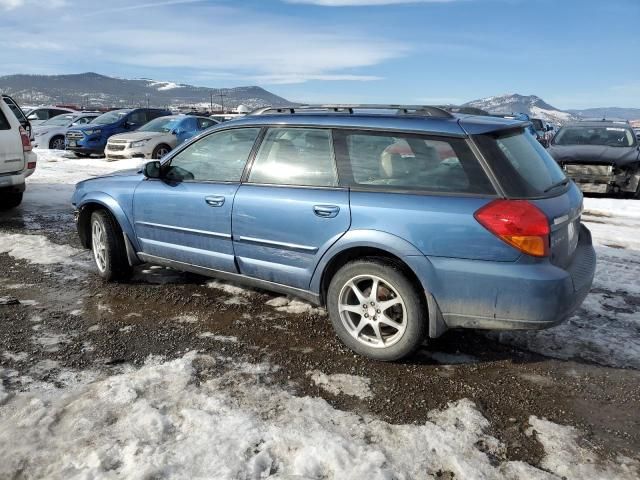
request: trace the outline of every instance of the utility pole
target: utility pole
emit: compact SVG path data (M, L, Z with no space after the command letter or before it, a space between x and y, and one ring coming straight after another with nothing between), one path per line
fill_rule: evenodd
M147 109L148 109L150 105L149 94L147 94L149 93L145 94L146 98L146 103Z
M221 100L221 109L223 114L225 112L224 107L224 97L227 97L227 94L223 93L223 90L221 89L220 88L219 93L220 91L219 96Z
M210 90L210 111L212 115L213 113L213 92L214 91Z

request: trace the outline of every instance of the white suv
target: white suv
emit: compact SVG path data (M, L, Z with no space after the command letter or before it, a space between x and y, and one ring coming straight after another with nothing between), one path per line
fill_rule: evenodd
M25 188L25 179L35 171L37 158L31 147L29 136L7 104L1 100L0 105L0 211L18 206L21 202Z

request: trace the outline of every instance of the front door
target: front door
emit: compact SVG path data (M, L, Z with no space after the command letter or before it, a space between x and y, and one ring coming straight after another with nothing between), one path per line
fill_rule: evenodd
M231 216L234 200L247 159L260 130L259 128L242 128L216 132L203 138L179 152L163 165L163 179L147 179L140 183L134 194L134 213L135 231L143 253L192 265L231 272L236 272L231 234Z
M349 194L347 189L338 187L330 129L292 128L271 128L267 132L254 161L247 182L241 185L236 195L233 213L233 236L236 258L241 273L249 276L307 290L316 265L324 252L348 230L350 223Z

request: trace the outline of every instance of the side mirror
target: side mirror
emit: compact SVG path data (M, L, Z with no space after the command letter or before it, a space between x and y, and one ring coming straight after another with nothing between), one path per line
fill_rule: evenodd
M29 115L27 118L29 121L38 120L38 118L36 114L31 114L33 115Z
M161 165L160 161L153 161L145 164L143 171L143 174L148 178L157 179L161 178Z

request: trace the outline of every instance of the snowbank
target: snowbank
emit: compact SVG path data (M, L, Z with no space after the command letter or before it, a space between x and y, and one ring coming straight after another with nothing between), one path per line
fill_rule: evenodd
M457 479L558 479L560 475L588 480L599 478L638 479L638 463L627 459L618 463L607 462L576 445L577 432L556 425L535 420L532 426L547 449L543 471L521 462L506 461L504 445L486 432L490 424L469 400L460 400L439 411L433 411L424 425L396 425L334 409L322 399L295 396L265 383L265 368L234 367L235 362L190 354L170 362L150 361L144 367L97 380L64 372L66 386L59 389L46 385L29 392L12 393L0 390L0 451L4 452L0 468L0 478L18 477L59 479L82 478L105 479L192 478L243 479L277 478L374 479L427 479L449 471Z
M0 253L7 253L12 257L17 259L26 260L32 263L44 265L55 264L69 264L78 263L77 257L85 253L83 250L76 249L67 245L62 245L56 244L50 241L43 235L28 235L20 234L0 233Z
M42 149L35 149L38 160L36 169L33 175L27 179L27 183L33 183L68 184L73 185L78 182L89 178L113 173L114 171L140 168L146 161L137 159L122 160L108 163L104 158L76 158L74 154L66 151Z

